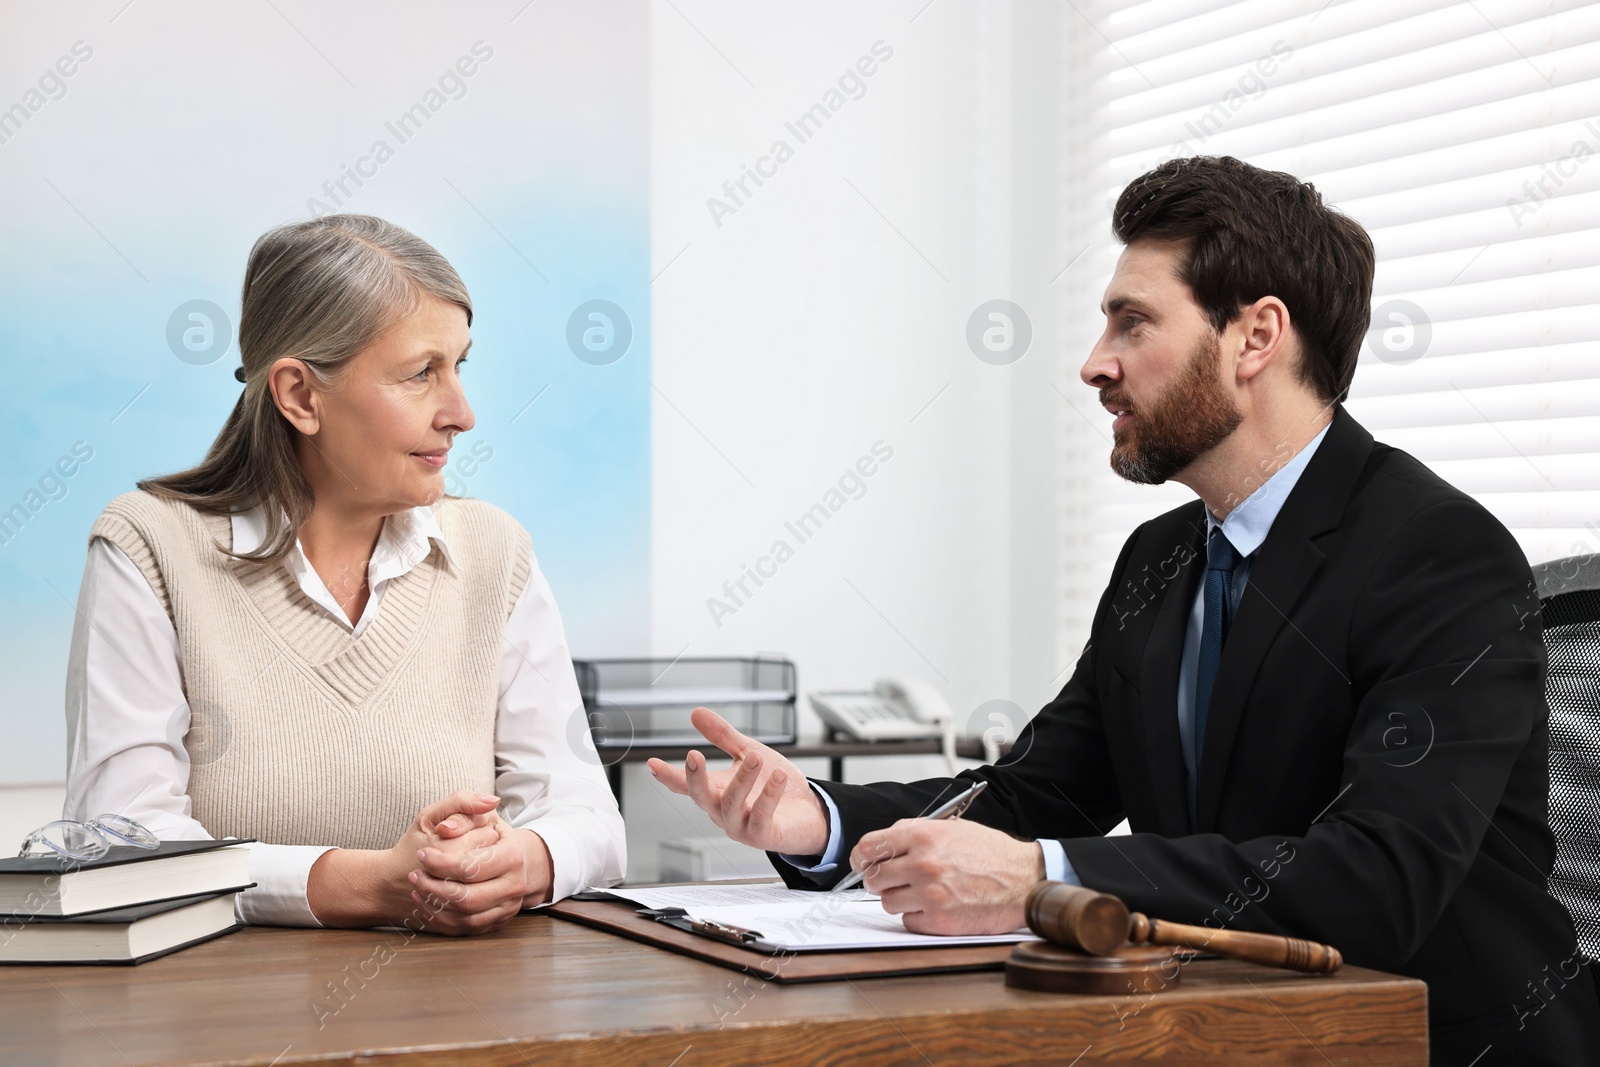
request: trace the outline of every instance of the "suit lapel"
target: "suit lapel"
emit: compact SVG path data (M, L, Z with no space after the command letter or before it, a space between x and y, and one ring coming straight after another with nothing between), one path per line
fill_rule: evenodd
M1245 701L1267 651L1287 622L1287 618L1300 594L1323 560L1323 554L1305 536L1278 538L1278 521L1252 570L1214 680L1201 763L1197 829L1204 833L1212 828L1234 738L1242 717ZM1310 649L1297 647L1296 651L1314 654Z
M1300 596L1323 562L1324 554L1314 542L1319 536L1335 528L1370 452L1374 439L1340 407L1336 409L1330 430L1283 505L1258 553L1226 643L1213 686L1201 764L1198 802L1197 831L1213 830L1235 735L1239 727L1249 693L1269 648L1287 626ZM1316 656L1317 652L1296 635L1293 655Z
M1177 686L1188 617L1205 568L1205 521L1201 507L1196 507L1181 536L1187 535L1191 558L1169 586L1158 607L1139 667L1139 711L1153 798L1159 824L1155 831L1171 837L1189 833L1187 779L1177 718Z

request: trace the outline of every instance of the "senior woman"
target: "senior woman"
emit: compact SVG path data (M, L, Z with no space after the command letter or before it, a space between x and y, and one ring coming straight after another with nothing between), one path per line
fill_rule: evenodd
M622 879L625 861L624 824L601 769L567 741L581 702L559 615L524 528L493 505L444 495L443 473L454 438L475 425L460 373L470 345L471 299L456 272L431 245L372 216L339 215L283 226L256 241L244 277L239 336L243 393L204 459L192 469L146 481L108 505L92 529L68 673L69 775L66 818L121 812L164 839L250 837L253 888L238 896L239 918L254 923L356 927L402 923L457 935L495 929L523 909Z

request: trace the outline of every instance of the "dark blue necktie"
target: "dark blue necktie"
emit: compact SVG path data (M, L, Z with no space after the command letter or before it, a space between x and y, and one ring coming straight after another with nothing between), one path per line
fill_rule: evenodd
M1205 577L1203 597L1204 620L1199 653L1193 729L1195 781L1193 791L1197 790L1208 713L1212 690L1233 614L1232 597L1232 579L1241 558L1219 527L1211 533L1208 544L1208 567Z

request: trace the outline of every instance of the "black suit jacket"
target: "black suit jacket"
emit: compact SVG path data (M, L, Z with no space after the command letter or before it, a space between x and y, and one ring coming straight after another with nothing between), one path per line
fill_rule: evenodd
M1058 837L1082 884L1118 895L1131 907L1171 921L1309 937L1336 945L1350 963L1422 978L1428 985L1435 1063L1493 1063L1600 1063L1594 980L1577 955L1571 918L1545 890L1555 850L1547 822L1547 716L1539 607L1525 556L1507 530L1484 509L1405 453L1379 444L1341 408L1258 551L1214 683L1199 783L1198 825L1191 827L1177 721L1177 680L1187 618L1205 568L1205 516L1199 500L1141 525L1125 543L1071 680L1023 731L1006 759L959 776L991 783L966 816L1023 838ZM954 795L949 778L859 786L819 782L840 807L846 851L866 833L923 811L937 794ZM775 865L792 887L828 886L849 868L816 881L773 856ZM1102 836L1126 816L1132 836Z

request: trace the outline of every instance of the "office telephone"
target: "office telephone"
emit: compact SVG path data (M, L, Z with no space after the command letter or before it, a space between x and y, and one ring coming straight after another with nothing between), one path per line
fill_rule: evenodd
M951 772L955 774L953 717L949 704L932 684L918 679L897 678L879 680L870 692L815 692L808 694L809 703L826 725L851 738L866 741L936 738L944 741L944 753Z

